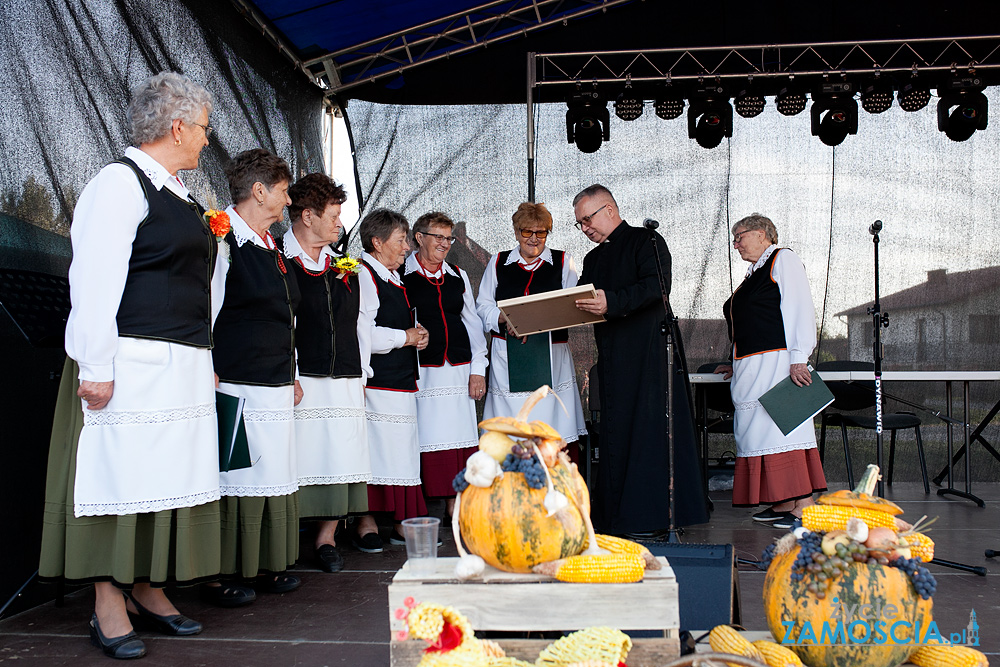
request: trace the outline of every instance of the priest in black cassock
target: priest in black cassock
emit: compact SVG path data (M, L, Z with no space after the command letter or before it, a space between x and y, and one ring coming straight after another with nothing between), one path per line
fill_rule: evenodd
M580 284L594 283L598 298L577 300L580 310L605 315L607 321L594 326L598 355L601 461L592 501L592 518L597 531L648 540L662 535L669 526L669 456L665 410L667 366L664 339L661 333L664 312L651 233L663 267L666 289L670 289L670 254L660 234L630 225L621 219L618 206L610 191L600 184L583 189L573 201L577 225L597 246L585 256ZM708 504L701 471L686 369L680 349L680 331L673 325L675 374L673 399L675 462L675 527L708 522Z

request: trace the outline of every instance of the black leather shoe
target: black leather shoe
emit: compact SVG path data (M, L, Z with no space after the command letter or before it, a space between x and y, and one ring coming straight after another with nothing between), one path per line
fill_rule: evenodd
M293 591L300 587L302 582L297 576L285 574L275 576L273 575L265 575L257 578L253 584L258 590L269 593L279 594Z
M201 585L200 590L200 596L203 601L222 607L232 608L246 605L256 601L256 592L251 587L227 583L223 583L219 586Z
M316 548L316 558L322 570L329 573L334 573L343 569L344 565L344 561L342 556L336 546L324 544Z
M357 535L356 533L352 535L352 544L359 550L366 553L381 553L384 549L382 540L376 531L362 536Z
M129 614L139 622L133 622L134 626L143 626L165 635L178 636L189 636L201 633L203 628L201 623L180 614L165 616L158 615L142 606L130 593L125 593L128 600L132 602L138 613L135 615Z
M96 613L94 613L90 622L90 635L92 644L102 649L103 653L109 657L117 659L133 659L143 657L146 653L145 643L132 631L120 637L108 638L104 636L100 629Z

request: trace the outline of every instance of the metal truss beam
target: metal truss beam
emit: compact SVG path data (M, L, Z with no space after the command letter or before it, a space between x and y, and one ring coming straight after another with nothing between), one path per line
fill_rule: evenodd
M532 32L545 27L600 12L633 0L526 0L494 0L464 11L374 39L367 42L305 61L301 64L327 88L327 95L332 96L355 87L398 75L409 69L485 47L492 43ZM567 10L566 5L577 8Z

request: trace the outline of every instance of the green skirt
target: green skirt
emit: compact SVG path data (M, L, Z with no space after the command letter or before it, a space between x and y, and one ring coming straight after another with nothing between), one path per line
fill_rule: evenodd
M299 512L300 518L327 519L335 519L345 517L352 514L363 514L368 512L368 504L367 485L364 481L354 483L300 486L298 493L299 497Z
M192 583L217 577L220 571L220 502L216 501L196 506L144 514L74 517L74 494L77 449L83 425L83 414L80 400L76 395L79 371L76 363L67 357L57 397L47 470L39 576L43 579L63 579L78 583L108 580L126 587L138 582L147 582L155 586L164 586L171 583Z
M222 540L222 574L228 576L237 576L247 579L253 578L262 572L281 573L295 563L299 553L298 508L298 492L287 495L272 497L244 497L224 496L220 501Z

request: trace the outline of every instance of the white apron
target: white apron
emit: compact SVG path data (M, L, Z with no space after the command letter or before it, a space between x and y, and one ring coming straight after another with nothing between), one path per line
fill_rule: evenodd
M416 393L378 389L366 388L368 437L372 468L371 485L416 486L421 484L419 448L416 411Z
M302 376L300 380L304 398L295 409L295 445L297 452L298 481L300 486L356 483L371 481L372 471L367 434L364 388L362 378L319 378Z
M468 389L471 364L454 366L446 361L442 367L421 367L416 398L418 433L421 453L473 447L478 445L478 435L476 407Z

